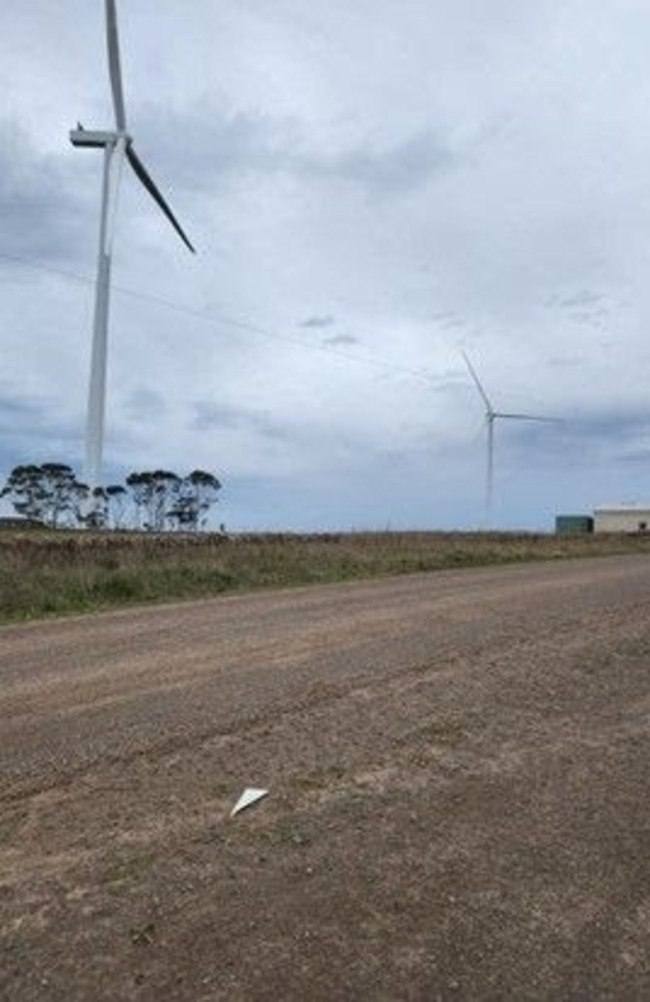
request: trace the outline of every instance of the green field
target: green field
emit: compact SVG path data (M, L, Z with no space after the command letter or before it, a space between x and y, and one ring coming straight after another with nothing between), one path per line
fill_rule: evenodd
M214 534L183 535L179 534L60 532L6 530L0 534L0 619L5 622L95 610L129 604L202 597L241 590L330 582L458 567L636 552L650 552L650 536L601 535L575 536L513 533L357 532L333 534L252 534L233 536Z

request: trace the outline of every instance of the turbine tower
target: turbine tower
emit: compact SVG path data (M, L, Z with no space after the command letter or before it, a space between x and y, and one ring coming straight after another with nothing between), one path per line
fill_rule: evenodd
M560 423L557 418L520 413L499 412L494 409L480 380L470 360L465 352L461 350L462 355L474 383L486 408L485 414L487 437L486 487L485 506L485 517L486 527L490 527L492 512L494 472L494 426L497 419L529 421L547 423Z
M124 160L128 161L136 176L153 198L190 251L195 252L192 245L134 149L132 136L128 133L121 74L116 8L115 0L105 0L108 64L115 119L115 129L108 131L88 131L80 125L69 133L73 146L104 150L102 194L91 363L86 429L84 479L91 491L99 485L103 449L106 382L107 341L113 235L120 179Z

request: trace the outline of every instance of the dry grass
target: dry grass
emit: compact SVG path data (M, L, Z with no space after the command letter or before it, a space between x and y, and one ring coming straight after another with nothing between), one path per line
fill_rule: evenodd
M0 619L5 621L64 614L126 604L205 596L227 591L347 580L455 567L633 552L650 552L650 536L555 536L546 534L405 532L318 534L256 534L227 537L216 534L186 535L170 534L51 532L20 532L9 530L0 533Z

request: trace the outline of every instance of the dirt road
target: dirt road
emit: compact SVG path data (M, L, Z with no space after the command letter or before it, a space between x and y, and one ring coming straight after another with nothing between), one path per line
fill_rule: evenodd
M650 998L650 562L644 556L436 574L219 599L0 629L0 950L0 997L7 1002L153 1000L306 1000L640 1000ZM231 820L228 811L246 784L270 789L267 799Z

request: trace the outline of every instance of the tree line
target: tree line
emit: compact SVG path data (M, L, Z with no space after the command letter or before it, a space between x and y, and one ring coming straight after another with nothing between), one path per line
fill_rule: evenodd
M196 531L205 527L209 510L217 500L221 484L212 473L196 469L185 477L166 470L131 472L123 483L91 489L78 480L71 466L59 463L45 463L41 465L20 465L13 469L0 493L0 497L7 498L18 515L54 528L83 528L119 530L136 529L160 532L173 530Z

